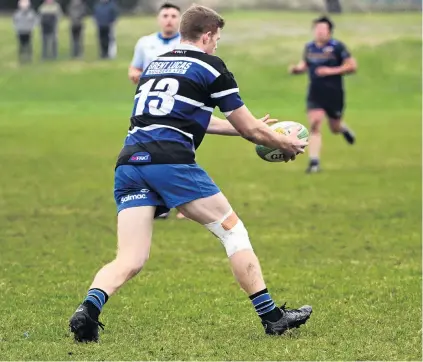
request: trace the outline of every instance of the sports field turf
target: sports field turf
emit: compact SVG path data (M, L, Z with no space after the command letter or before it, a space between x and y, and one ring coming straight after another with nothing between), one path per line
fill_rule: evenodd
M347 78L348 100L346 119L356 132L359 143L349 148L341 137L334 137L324 128L323 174L305 176L306 156L291 164L269 164L256 157L253 145L236 138L207 137L198 154L198 161L221 187L249 229L251 239L260 258L271 294L278 303L287 302L290 307L311 303L315 311L307 326L279 338L266 337L249 301L233 280L224 251L216 238L191 221L157 221L151 257L143 272L107 303L102 317L106 326L99 345L74 345L66 325L99 267L113 258L115 251L115 208L112 196L114 164L127 130L134 89L126 79L127 67L137 37L155 30L154 19L123 18L118 26L119 54L117 61L98 61L92 24L86 33L87 52L85 61L69 62L67 24L62 25L60 61L42 64L38 59L32 66L19 67L15 61L15 41L9 17L0 21L0 360L314 360L421 360L421 83L421 17L417 14L347 15L337 18L337 36L345 41L360 63L358 75ZM239 13L227 15L228 24L218 51L238 79L243 98L257 117L269 112L280 119L306 122L304 112L305 77L293 78L286 74L287 64L299 60L313 14L273 13Z

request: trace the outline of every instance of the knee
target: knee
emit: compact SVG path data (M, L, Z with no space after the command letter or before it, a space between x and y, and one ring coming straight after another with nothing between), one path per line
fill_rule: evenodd
M320 134L321 122L316 120L317 121L311 121L310 128L310 133L313 134Z
M341 122L330 122L329 125L330 129L332 133L337 134L342 132L342 129Z
M226 251L228 257L230 257L239 251L244 250L253 250L249 237L248 233L243 223L233 211L231 210L223 219L207 225L206 226L215 236L219 238Z

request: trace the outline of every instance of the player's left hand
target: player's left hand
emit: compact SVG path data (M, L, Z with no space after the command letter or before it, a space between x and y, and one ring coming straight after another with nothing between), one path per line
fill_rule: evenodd
M319 67L315 70L315 74L320 77L323 77L333 75L333 71L330 67L326 67L322 66L324 67Z
M270 124L278 122L278 120L276 119L272 119L270 118L270 114L265 114L267 115L263 117L259 120L267 124Z

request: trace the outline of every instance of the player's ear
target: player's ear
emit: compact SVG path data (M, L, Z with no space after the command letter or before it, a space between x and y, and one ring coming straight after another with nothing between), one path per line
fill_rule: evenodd
M212 32L210 31L208 32L205 34L204 34L203 38L203 42L204 44L208 44L209 43L211 38L212 38Z

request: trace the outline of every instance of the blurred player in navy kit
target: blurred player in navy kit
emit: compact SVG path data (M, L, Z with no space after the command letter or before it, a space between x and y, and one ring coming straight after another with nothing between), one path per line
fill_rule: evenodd
M310 161L306 172L313 173L320 171L321 126L325 116L327 117L331 131L336 134L342 133L348 144L354 144L355 136L342 120L344 107L343 76L355 72L357 68L356 60L351 55L343 43L332 38L334 24L328 17L321 17L313 21L314 29L314 40L306 44L302 60L296 66L291 66L289 70L291 74L301 74L309 71L309 85L307 99L307 108L310 125L309 152Z

